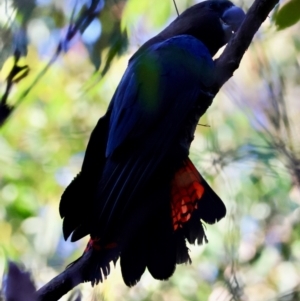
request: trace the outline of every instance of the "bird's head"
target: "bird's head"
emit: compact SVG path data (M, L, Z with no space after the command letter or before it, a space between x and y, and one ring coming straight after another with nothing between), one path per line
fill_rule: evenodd
M186 34L191 35L203 42L209 50L212 56L223 46L228 42L230 38L237 30L243 21L245 16L245 14L242 9L236 6L231 2L227 0L208 0L197 4L189 8L180 15L165 29L156 36L163 40L178 35Z

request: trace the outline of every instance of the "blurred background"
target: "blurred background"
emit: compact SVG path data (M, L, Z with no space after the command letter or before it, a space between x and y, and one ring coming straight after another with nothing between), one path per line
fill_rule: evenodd
M0 86L2 96L7 89L7 79L14 65L29 66L13 75L7 102L14 110L1 128L0 149L0 278L5 272L8 259L18 262L31 272L37 287L42 286L63 270L72 261L80 256L88 240L72 243L63 241L58 207L61 194L80 168L89 136L98 119L103 115L132 54L147 40L158 32L177 16L172 0L108 0L104 1L76 0L0 0ZM82 300L170 300L249 301L278 300L285 301L300 300L300 113L300 23L300 0L281 3L274 18L272 14L257 34L234 76L223 88L200 123L208 126L199 125L190 155L199 170L226 204L228 213L225 219L213 226L207 226L208 245L189 247L193 265L179 266L171 279L163 283L155 280L146 272L139 284L130 289L123 284L118 263L106 282L92 289L90 284L81 285ZM179 13L198 1L178 0ZM253 2L244 0L234 3L247 10Z

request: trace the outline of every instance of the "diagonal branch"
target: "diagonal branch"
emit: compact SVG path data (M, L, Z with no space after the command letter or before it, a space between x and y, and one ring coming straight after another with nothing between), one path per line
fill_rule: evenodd
M223 53L217 61L216 64L218 77L214 89L216 95L224 83L231 78L235 70L238 69L239 65L244 54L248 48L255 34L270 12L278 2L278 0L255 0L255 1L249 10L243 23L238 31L229 43ZM38 301L57 300L81 282L77 275L81 274L83 270L87 268L89 259L88 257L76 262L70 267L50 281L37 291Z
M255 34L261 25L269 15L271 11L280 0L255 0L253 4L247 13L246 17L244 21L237 32L234 36L230 41L222 54L216 63L218 77L216 82L215 91L215 95L220 89L224 83L232 77L235 70L238 69L239 65L244 54L248 48Z
M83 282L82 277L77 275L82 275L82 271L88 270L90 268L89 264L91 261L91 253L84 253L80 260L76 261L70 266L61 273L46 284L36 292L38 301L53 301L58 300L76 286Z

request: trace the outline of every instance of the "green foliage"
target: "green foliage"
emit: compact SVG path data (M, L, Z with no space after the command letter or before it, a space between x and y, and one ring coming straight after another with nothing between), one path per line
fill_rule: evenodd
M141 19L143 12L147 12L146 20L143 21L149 22L152 26L153 31L153 26L157 28L163 26L166 20L166 17L170 15L171 11L171 6L173 10L172 1L162 1L158 0L152 1L146 1L132 0L127 3L122 19L122 28L129 28L130 31Z
M273 18L278 29L281 30L291 26L297 23L300 19L300 0L291 0L286 3L280 8L279 8L273 16Z

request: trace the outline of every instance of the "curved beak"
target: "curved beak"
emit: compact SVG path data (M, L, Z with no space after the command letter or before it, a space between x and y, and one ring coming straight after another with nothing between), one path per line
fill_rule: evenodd
M226 37L228 42L230 38L234 32L236 32L242 23L245 17L245 15L244 11L240 8L236 6L232 6L226 10L221 17L220 20L222 27L226 35Z

